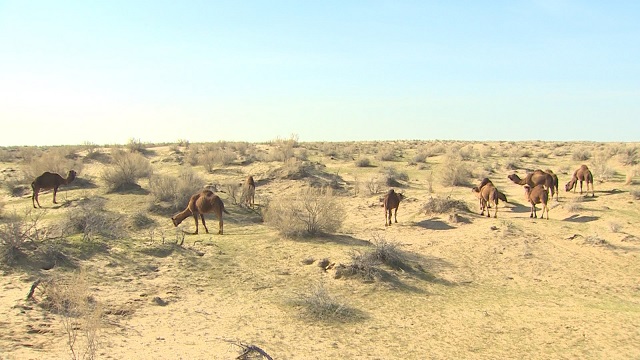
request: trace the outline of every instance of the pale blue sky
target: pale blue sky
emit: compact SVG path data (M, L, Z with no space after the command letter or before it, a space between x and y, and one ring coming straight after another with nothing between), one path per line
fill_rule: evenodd
M640 1L332 1L155 1L0 1L0 145L33 145L78 144L86 141L101 144L126 143L130 137L146 142L204 141L233 140L259 142L297 134L301 141L389 140L398 139L640 141Z

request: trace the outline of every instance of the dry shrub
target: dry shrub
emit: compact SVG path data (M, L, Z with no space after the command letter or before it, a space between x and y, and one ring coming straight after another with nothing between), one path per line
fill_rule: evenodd
M395 149L391 148L387 148L385 147L377 153L376 158L381 161L394 161L396 158L396 153Z
M367 157L363 157L359 159L355 163L357 167L368 167L372 166L371 160Z
M383 236L374 234L372 242L375 245L373 249L363 252L353 252L351 255L351 263L347 265L340 264L336 269L335 278L350 277L356 276L366 281L373 281L377 279L382 279L386 272L379 266L385 265L394 270L413 271L409 263L408 256L400 247L397 243L387 241Z
M109 211L105 210L106 199L97 197L82 202L79 207L68 212L67 216L65 229L73 233L82 233L84 241L91 241L97 236L112 239L123 237L126 233L122 224L122 216Z
M409 182L409 177L406 172L399 172L393 167L388 167L384 169L383 177L384 182L387 186L396 187L401 186L401 183L398 181Z
M146 150L146 146L140 139L130 138L127 143L126 147L129 151L129 152L133 153L135 152L143 154Z
M460 200L452 199L449 197L433 197L423 206L422 210L428 215L449 213L453 211L463 211L468 212L470 211L466 203L466 202Z
M68 147L56 147L43 152L41 156L28 159L26 165L24 165L22 169L27 179L34 179L46 171L59 174L65 178L67 172L72 169L79 173L83 170L83 163L72 154L71 155Z
M152 167L148 160L142 155L138 153L128 153L121 150L117 150L112 155L112 162L108 167L103 170L101 177L106 184L109 192L125 191L130 189L140 187L137 183L139 179L149 177L152 173Z
M622 228L622 225L619 223L611 221L611 222L608 223L608 226L611 232L616 233L620 232Z
M282 194L277 198L272 199L266 207L265 220L268 224L274 227L284 236L291 237L310 236L335 232L342 224L344 216L344 210L340 205L337 198L333 194L333 190L327 186L323 188L306 188L294 194Z
M583 197L575 197L568 201L563 204L563 208L567 211L571 213L577 213L583 210L583 206L582 202L584 201Z
M224 191L233 204L236 205L241 201L246 200L242 191L242 185L236 181L228 181L221 184Z
M628 146L630 147L625 146L620 152L620 156L621 156L620 160L624 166L632 166L638 164L639 160L638 147L636 146Z
M585 148L582 148L575 150L572 155L572 160L575 161L585 161L590 159L591 157L591 153Z
M150 187L150 192L153 197L154 202L166 203L171 211L181 211L187 204L191 196L202 190L205 181L192 170L186 167L181 169L178 176L164 175L153 175L150 179L149 185Z
M640 190L631 190L630 193L634 200L640 200Z
M70 354L72 359L93 359L97 356L99 330L102 325L103 310L101 306L90 293L90 285L83 270L74 274L65 280L60 278L48 281L43 291L45 298L40 305L59 315L65 333Z
M288 139L284 139L278 138L271 142L272 147L266 159L268 161L277 161L286 162L290 159L295 158L295 153L294 148L298 147L298 137L296 134L292 134Z
M615 171L609 164L609 156L604 152L598 152L594 157L591 163L591 167L590 168L593 173L594 179L599 179L603 181L607 181L611 179L615 175Z
M132 228L139 230L151 227L153 224L154 226L156 222L148 216L146 212L140 211L135 213L129 218L129 222Z
M24 255L27 247L35 241L39 241L46 237L46 231L42 231L39 224L41 220L45 215L45 211L33 211L30 207L21 215L15 213L8 217L7 221L0 226L0 263L7 265L14 265L18 259Z
M471 177L471 172L463 162L461 156L454 151L449 151L446 155L440 167L440 181L443 186L469 186L469 177Z
M334 296L330 295L323 283L319 283L311 286L307 293L301 295L295 302L299 306L301 306L306 316L315 320L330 321L347 321L358 317L358 312L349 306L342 300Z

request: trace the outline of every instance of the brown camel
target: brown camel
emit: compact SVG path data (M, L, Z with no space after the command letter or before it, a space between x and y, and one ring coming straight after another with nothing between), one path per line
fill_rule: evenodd
M489 203L493 203L495 205L494 218L497 218L498 204L499 201L497 189L490 182L481 188L475 187L472 190L476 195L479 198L481 211L480 215L484 215L485 208L487 212L487 217L490 217Z
M32 199L33 207L36 208L36 202L39 208L41 206L38 199L39 192L42 190L46 190L53 189L53 203L57 205L56 197L59 186L66 185L70 183L76 178L77 174L74 170L70 170L67 175L67 178L64 178L60 175L56 173L46 172L39 176L31 183L32 191L33 189Z
M558 200L559 202L559 180L557 176L552 170L548 169L546 169L545 172L551 175L553 179L553 186L555 193L557 202Z
M498 196L499 200L504 201L505 203L509 203L508 202L506 195L502 192L498 190ZM480 189L485 185L488 183L489 183L493 184L490 179L486 178L483 178L483 179L478 187L478 189ZM489 209L491 207L489 203L488 205Z
M246 180L243 186L242 197L243 201L246 205L247 206L253 208L255 203L255 183L253 178L250 174Z
M565 190L568 191L574 190L575 193L576 184L579 179L580 183L580 194L584 193L583 192L583 183L585 180L587 185L586 188L586 192L588 195L589 189L589 184L591 184L591 188L592 196L593 198L595 196L594 192L593 183L593 176L591 172L586 165L582 165L580 168L575 171L573 175L571 180L565 185Z
M199 214L206 232L209 233L205 221L204 214L210 213L214 213L219 220L219 234L223 235L223 219L222 214L223 212L229 214L224 207L222 200L210 190L204 190L199 193L192 195L186 209L172 217L173 224L177 227L183 220L190 216L194 217L196 229L194 234L198 234L198 216Z
M548 191L545 187L541 185L537 185L532 188L528 185L524 185L525 193L525 199L531 203L531 212L530 217L537 218L537 211L535 205L538 204L542 204L542 210L541 219L544 219L544 214L546 210L547 218L549 220L549 213L548 203L549 195Z
M392 210L394 210L394 218L396 224L397 222L397 212L399 205L400 201L406 197L401 193L397 193L391 188L388 193L384 196L383 203L385 214L385 226L391 226L391 220Z
M554 180L552 175L541 170L536 170L528 174L524 179L519 178L517 174L508 175L508 178L513 182L519 185L529 185L532 189L537 185L543 185L547 189L551 191L551 198L555 193L554 184Z

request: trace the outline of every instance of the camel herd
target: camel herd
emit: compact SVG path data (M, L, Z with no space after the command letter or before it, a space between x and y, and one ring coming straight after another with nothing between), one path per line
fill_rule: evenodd
M537 218L536 204L542 204L542 211L541 218L549 217L548 199L555 195L558 200L559 178L550 170L535 170L522 179L516 174L507 175L513 183L524 186L525 198L531 205L530 217ZM191 196L186 208L170 218L176 227L189 216L193 216L196 228L194 234L198 234L198 215L207 233L208 229L205 222L204 214L213 213L219 220L219 234L223 234L223 212L228 214L221 199L210 190L204 190ZM65 178L58 174L49 172L45 172L34 180L31 185L33 191L32 198L33 208L41 207L37 196L41 190L53 189L53 203L57 205L56 196L59 187L70 183L76 178L77 174L74 170L70 170ZM480 215L484 216L484 211L490 217L490 207L494 207L493 217L497 219L498 206L500 200L507 202L505 194L499 191L489 178L484 178L479 186L473 187L472 191L479 200L480 210ZM583 194L583 182L586 182L586 193L591 186L591 195L595 197L593 185L593 175L586 165L583 165L573 173L571 180L564 186L566 191L576 191L578 180L580 184L580 194ZM392 210L395 224L397 222L397 213L400 202L404 199L404 195L391 189L383 198L383 204L385 216L385 227L392 225ZM255 182L253 176L248 176L243 184L242 201L247 207L253 208L255 204Z
M517 175L513 174L507 176L513 183L524 186L525 192L525 200L531 204L530 217L537 218L537 212L536 205L541 203L542 207L541 218L544 218L545 211L549 220L549 213L548 200L555 195L557 201L559 198L559 181L557 175L550 170L535 170L522 179ZM478 198L480 202L480 215L484 215L485 208L487 211L487 216L490 218L489 209L492 203L495 207L494 214L494 218L497 217L497 211L499 195L500 193L489 179L485 177L479 186L473 188L472 190ZM583 182L586 181L587 185L587 195L591 184L592 196L595 196L593 188L593 175L586 165L582 165L574 173L571 180L565 186L565 191L575 190L577 181L580 180L580 194L583 194ZM506 202L506 196L502 200Z

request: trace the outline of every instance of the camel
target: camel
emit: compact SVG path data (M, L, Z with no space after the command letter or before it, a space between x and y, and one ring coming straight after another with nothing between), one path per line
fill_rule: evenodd
M494 218L497 218L498 205L500 198L500 193L490 180L488 178L484 178L479 187L474 187L472 190L478 198L480 203L481 215L484 215L485 208L487 211L487 217L490 217L490 205L492 202L495 206L494 214ZM506 203L506 196L502 195Z
M519 178L517 174L508 175L508 178L513 182L519 185L529 185L529 187L533 188L537 185L543 185L547 189L551 191L551 198L555 193L554 184L554 180L552 175L548 173L541 170L536 170L530 173L523 179Z
M204 214L210 213L214 213L219 220L219 230L218 234L223 235L223 219L222 214L223 212L229 214L224 207L222 200L210 190L204 190L196 194L192 195L186 209L172 217L173 224L177 227L183 220L190 216L194 217L196 227L194 235L198 234L198 216L199 214L206 232L209 233L205 221Z
M33 190L32 199L33 207L36 208L36 202L39 208L41 206L38 197L40 190L46 190L53 189L53 203L57 205L56 197L58 189L61 185L66 185L72 182L76 178L77 174L74 170L70 170L68 173L66 178L64 178L60 175L56 173L46 172L36 178L31 184L32 190Z
M255 203L255 183L253 178L250 174L246 180L243 186L242 197L244 203L249 207L253 208Z
M385 214L385 226L391 226L391 220L392 210L394 210L394 218L396 224L397 222L397 212L399 205L400 201L406 197L401 193L397 193L391 188L388 193L384 196L383 203Z
M579 179L580 183L580 194L584 193L583 192L583 182L586 181L587 185L586 193L588 194L589 190L589 184L591 184L592 197L596 196L594 195L593 181L593 176L591 172L586 165L582 165L580 168L575 171L573 175L571 180L565 185L565 189L567 192L573 189L575 193L576 184Z
M508 203L508 201L506 195L502 192L498 190L498 196L499 200L504 201L502 202ZM483 178L483 179L478 187L478 189L480 189L485 185L488 183L490 183L492 184L491 180L487 178ZM491 207L489 203L488 205L489 209Z
M548 204L549 194L547 189L542 185L537 185L532 188L527 184L524 185L525 193L525 199L531 203L531 211L530 218L537 218L537 211L535 205L538 204L542 204L542 210L541 219L544 219L545 210L547 215L547 221L549 218L549 211Z
M548 169L546 169L545 172L551 175L553 179L553 185L556 197L556 200L559 201L559 180L557 176L552 170Z

